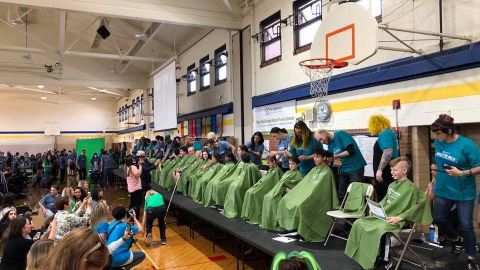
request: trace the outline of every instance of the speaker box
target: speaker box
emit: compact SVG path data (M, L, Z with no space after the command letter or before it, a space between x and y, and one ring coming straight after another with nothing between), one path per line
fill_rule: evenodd
M100 35L104 40L110 36L110 32L109 31L105 26L106 25L101 25L97 30L98 35Z

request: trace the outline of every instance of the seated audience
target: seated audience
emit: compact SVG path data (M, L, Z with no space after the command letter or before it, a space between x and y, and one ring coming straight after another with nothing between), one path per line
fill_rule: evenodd
M318 242L324 241L333 220L325 213L336 208L339 205L333 173L326 163L329 153L320 147L314 147L314 162L316 166L291 190L280 200L277 212L277 220L280 228L287 231L296 231L305 241Z
M51 249L53 249L54 245L54 241L50 239L40 239L34 243L31 247L30 250L27 255L27 269L30 270L41 270L46 261L46 258Z
M304 177L299 170L300 161L297 156L291 156L289 160L289 168L290 170L285 173L279 181L263 198L262 217L260 225L263 229L270 230L278 230L278 223L276 217L277 213L278 205L283 196L297 185Z
M69 270L101 270L107 263L109 254L108 249L104 241L100 238L96 232L88 228L77 228L66 235L50 252L41 268L42 269Z
M71 211L69 212L75 212L78 208L83 202L85 198L86 198L88 194L83 188L79 187L74 187L73 192L73 199L75 203L74 208L69 210Z
M44 216L44 218L47 218L54 215L57 211L55 204L56 200L60 198L60 196L58 193L58 186L52 185L50 189L50 193L47 194L43 196L39 202L39 205L43 212Z
M409 160L403 156L390 161L391 173L395 181L390 184L386 195L380 203L384 209L385 213L388 218L385 220L372 216L361 218L354 222L349 236L345 250L345 254L358 262L364 269L370 269L374 267L380 246L381 253L384 250L381 245L381 240L386 232L400 232L407 221L428 225L432 223L432 218L429 204L424 193L419 190L407 177L411 165Z
M24 217L18 217L11 221L7 230L8 230L3 240L4 245L2 259L1 257L0 269L11 270L23 270L26 268L27 254L34 241L30 237L29 235L32 229L32 226L29 220Z
M15 201L15 194L11 193L6 193L2 198L2 203L0 209L0 217L2 217L8 212L13 209L15 209L14 203Z
M93 229L106 241L108 237L108 224L109 226L108 220L110 216L109 210L108 206L104 200L100 200L93 206L90 219L90 227Z
M269 169L265 175L255 184L251 188L246 191L242 208L241 217L243 219L250 223L257 224L261 222L262 214L262 209L264 197L278 182L282 178L283 172L279 166L277 165L275 156L269 156L267 159L267 165Z
M51 224L51 230L49 238L57 242L63 238L64 236L75 228L83 227L87 226L87 224L90 218L92 209L91 208L91 198L85 198L82 203L74 213L70 213L70 205L67 197L62 197L56 201L57 212L54 219Z
M17 218L17 213L15 209L11 209L3 215L3 216L0 220L0 237L1 237L11 222L12 220Z

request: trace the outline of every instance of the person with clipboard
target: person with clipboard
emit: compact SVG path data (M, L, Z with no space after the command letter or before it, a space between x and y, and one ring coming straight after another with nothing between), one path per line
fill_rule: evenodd
M399 157L390 161L391 173L395 181L390 184L386 195L380 203L375 205L369 203L370 208L373 215L362 218L354 222L349 236L345 250L345 254L355 260L365 269L370 269L374 268L385 232L400 232L406 221L414 222L424 225L430 225L432 221L430 206L424 193L415 186L412 181L408 180L407 175L411 167L410 162L406 157Z

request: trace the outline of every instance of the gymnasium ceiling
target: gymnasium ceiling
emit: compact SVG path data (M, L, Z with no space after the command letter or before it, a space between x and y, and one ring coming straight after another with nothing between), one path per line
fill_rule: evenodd
M96 96L115 98L128 93L128 89L147 88L147 77L165 62L184 51L214 28L219 28L236 30L241 28L242 6L246 0L62 0L13 0L0 2L0 89L0 93L19 93L44 95L46 91L61 95ZM104 39L96 32L102 25L109 30L110 36ZM43 90L36 85L46 85Z

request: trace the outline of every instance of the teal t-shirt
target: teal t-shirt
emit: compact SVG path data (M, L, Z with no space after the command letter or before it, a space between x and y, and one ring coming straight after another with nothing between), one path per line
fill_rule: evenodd
M460 135L456 141L449 143L436 139L434 143L435 149L435 162L438 170L436 178L436 182L434 192L436 196L452 200L463 201L474 200L476 197L476 180L475 176L467 176L461 177L451 176L444 172L443 165L445 164L456 167L460 170L467 170L480 165L480 152L478 147L475 142L463 136Z
M161 194L157 193L156 193L152 195L145 201L144 209L146 210L149 208L153 208L163 206L164 204L163 196Z
M340 153L346 151L348 145L352 144L354 148L354 153L348 156L340 159L342 163L340 170L341 172L346 173L352 172L360 169L367 165L366 161L360 151L358 146L356 142L349 134L344 131L336 131L333 138L328 146L328 151L335 155Z
M390 129L385 129L385 130L381 132L378 136L378 142L379 146L382 151L386 149L391 148L393 149L393 155L392 159L396 158L400 156L400 152L399 148L398 141L396 134Z
M293 155L302 156L302 155L306 156L313 155L314 149L316 146L321 147L323 146L317 142L314 138L312 133L310 141L306 149L303 149L302 144L302 142L299 143L300 147L297 148L290 144L289 152ZM311 169L315 166L314 159L309 159L311 160L301 160L300 163L299 170L304 176L308 174Z

